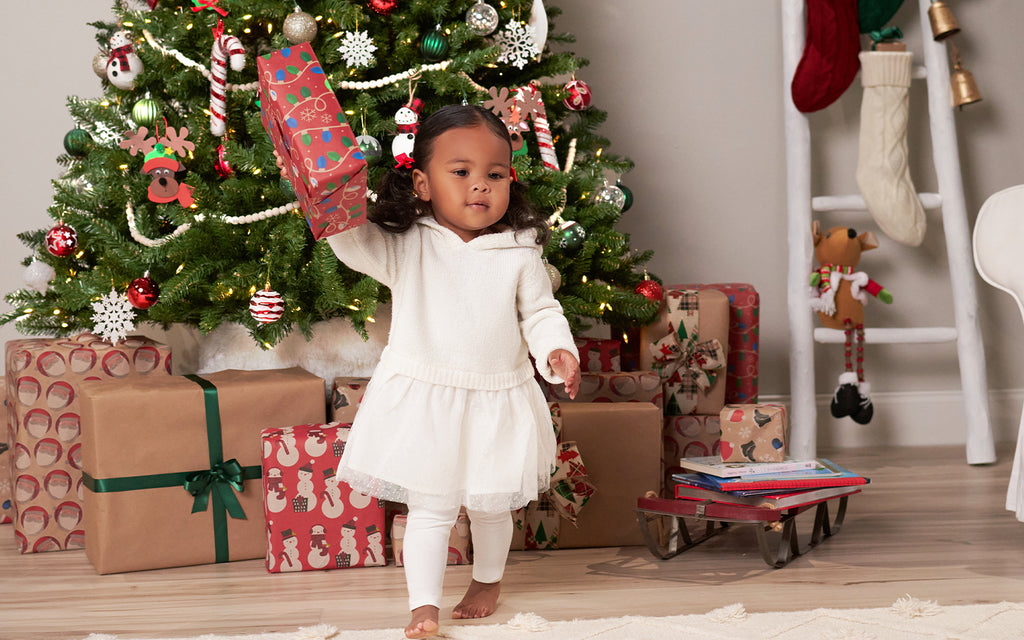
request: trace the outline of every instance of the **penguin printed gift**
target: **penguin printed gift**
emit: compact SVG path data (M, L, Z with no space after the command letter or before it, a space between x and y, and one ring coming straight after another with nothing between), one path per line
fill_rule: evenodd
M784 459L789 427L788 418L785 407L780 404L727 404L719 414L721 432L720 455L723 462L782 462Z
M328 424L313 424L265 430L261 433L264 505L266 528L266 568L271 573L385 565L384 544L384 502L358 492L334 476L350 430L350 424L334 422Z
M315 239L330 236L366 223L367 161L319 62L307 42L260 56L257 60L260 94L261 118L279 156L283 173L292 186Z

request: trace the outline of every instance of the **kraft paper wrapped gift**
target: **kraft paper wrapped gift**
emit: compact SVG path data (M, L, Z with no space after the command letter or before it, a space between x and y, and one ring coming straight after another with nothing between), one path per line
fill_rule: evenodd
M461 510L450 532L448 547L447 565L460 565L471 564L470 547L470 520L465 510ZM392 551L396 566L404 566L403 558L404 538L406 528L407 514L396 514L393 519L391 530Z
M664 303L657 319L641 329L640 368L657 370L665 385L663 398L666 415L717 414L725 403L725 369L728 351L729 305L727 295L717 290L686 290L666 289Z
M564 384L542 380L542 388L548 401L569 402L649 402L661 408L663 399L663 386L660 376L652 371L629 371L610 373L582 373L579 391L574 399L570 399L564 389Z
M175 376L83 385L82 469L85 481L86 555L100 574L261 558L266 554L267 534L263 512L260 434L264 429L325 422L324 382L314 375L297 368L259 371L222 371L203 376Z
M665 416L663 434L663 458L662 477L666 482L665 486L671 486L669 475L683 471L679 465L679 460L684 457L699 457L719 455L721 435L720 415L706 415Z
M0 524L7 524L12 522L14 513L12 487L11 482L10 447L13 440L14 430L10 422L7 410L6 395L6 386L0 386L0 406L3 412L3 418L2 435L0 435Z
M695 284L673 285L673 289L712 289L720 291L728 297L730 310L725 402L729 404L758 403L759 341L759 292L749 283L725 283Z
M515 515L517 525L512 544L512 549L535 548L572 548L640 545L645 544L635 516L636 499L649 491L657 491L660 483L662 411L651 403L560 403L563 442L574 441L595 491L578 514L576 525L536 507L545 501L534 502ZM543 544L529 543L526 537L537 534L535 522L545 521L547 541Z
M261 433L262 449L264 511L267 527L266 567L270 573L385 565L384 534L384 502L353 490L348 484L337 479L335 473L350 430L350 424L330 423L266 429Z
M365 377L336 377L332 384L330 415L330 421L351 424L353 420L370 379Z
M720 455L723 462L783 462L788 436L788 419L785 407L780 404L731 404L725 406L720 412L721 436Z
M14 505L14 533L21 553L81 549L84 543L85 518L82 507L81 393L84 382L89 379L91 384L108 384L131 378L150 380L169 377L171 365L171 348L146 338L132 336L114 346L93 334L83 333L73 337L11 340L6 343L6 381L8 405L8 427L11 431L9 459Z
M261 119L283 164L283 170L294 190L315 239L333 235L366 223L367 162L352 130L319 62L308 43L302 43L258 57L256 61L260 90Z

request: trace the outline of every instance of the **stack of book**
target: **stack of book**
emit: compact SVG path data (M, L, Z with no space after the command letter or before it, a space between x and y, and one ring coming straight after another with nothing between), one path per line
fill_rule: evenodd
M869 483L869 479L846 469L827 459L795 460L789 459L776 463L738 463L722 462L719 456L681 458L680 466L691 472L674 474L675 498L776 509L789 509L859 492L861 487Z

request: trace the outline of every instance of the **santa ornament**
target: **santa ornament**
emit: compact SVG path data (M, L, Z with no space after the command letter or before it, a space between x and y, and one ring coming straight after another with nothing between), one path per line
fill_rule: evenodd
M392 152L397 164L396 168L400 167L411 168L413 163L412 155L415 142L415 135L418 130L420 114L423 106L423 101L417 98L412 98L408 104L400 108L395 115L395 120L398 126L398 133L392 142Z
M118 31L111 38L109 42L110 52L106 67L106 76L112 85L123 90L131 90L134 86L135 79L143 70L143 64L136 52L130 38L130 31Z

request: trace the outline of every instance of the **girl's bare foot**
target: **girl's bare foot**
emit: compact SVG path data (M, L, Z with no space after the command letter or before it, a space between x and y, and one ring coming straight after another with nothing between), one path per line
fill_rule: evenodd
M473 580L461 602L454 607L451 617L456 619L473 618L482 618L490 615L495 611L500 591L500 582L492 583L483 583Z
M431 605L424 605L412 610L412 617L410 623L405 629L405 636L410 639L418 639L436 636L439 631L439 608Z

